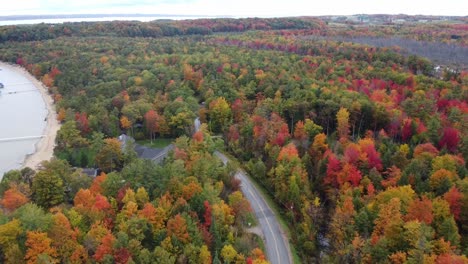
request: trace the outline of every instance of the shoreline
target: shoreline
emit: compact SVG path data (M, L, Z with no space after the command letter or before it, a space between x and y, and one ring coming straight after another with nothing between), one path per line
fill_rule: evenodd
M29 80L40 93L45 105L47 113L46 117L47 121L42 134L43 135L34 145L34 152L26 155L20 167L20 169L27 167L35 170L39 168L42 161L49 160L53 157L53 153L55 145L55 139L60 126L58 121L54 103L52 97L48 92L48 88L40 81L33 76L25 69L19 66L0 61L0 67L8 69L22 75Z

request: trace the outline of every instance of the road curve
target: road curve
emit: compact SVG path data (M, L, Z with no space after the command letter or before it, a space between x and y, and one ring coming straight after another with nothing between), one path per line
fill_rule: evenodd
M258 220L258 223L263 233L268 260L273 264L285 264L292 263L292 259L289 247L289 243L284 232L283 232L275 215L261 194L252 183L250 179L247 177L246 173L239 169L234 176L241 181L241 189L245 196L249 201L254 212ZM217 151L213 154L220 158L225 165L230 161L225 155Z

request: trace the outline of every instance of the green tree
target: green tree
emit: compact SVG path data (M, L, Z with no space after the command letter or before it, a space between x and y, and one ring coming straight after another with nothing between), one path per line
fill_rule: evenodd
M108 197L116 197L119 190L124 186L126 181L120 174L121 173L114 172L110 173L109 173L104 181L101 185L102 189L104 195Z
M43 208L37 206L36 204L29 203L19 208L12 214L13 218L17 219L21 222L21 226L24 231L33 231L37 230L47 232L52 224L52 217L50 213L46 213Z
M122 166L123 159L123 155L120 142L114 138L104 139L105 143L101 150L97 153L96 158L96 163L103 171L108 172L115 170L119 170Z
M76 122L71 120L66 122L62 125L60 129L57 133L56 141L57 143L57 148L62 150L65 149L70 149L83 147L88 145L89 143L87 139L82 137L80 131L78 130Z
M64 191L63 182L60 177L53 173L49 173L46 171L39 171L33 179L32 190L33 201L40 206L47 209L52 207L58 205L64 201Z

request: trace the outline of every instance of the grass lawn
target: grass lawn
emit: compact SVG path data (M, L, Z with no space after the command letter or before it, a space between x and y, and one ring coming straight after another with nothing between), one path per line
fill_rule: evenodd
M135 143L146 146L154 148L163 148L171 144L176 139L170 138L157 138L152 141L152 143L151 144L151 140L147 139L143 140L139 140Z

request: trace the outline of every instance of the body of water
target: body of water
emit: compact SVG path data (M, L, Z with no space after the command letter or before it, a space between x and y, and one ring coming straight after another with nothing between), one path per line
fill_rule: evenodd
M17 169L21 167L22 163L27 155L35 152L35 145L39 140L38 136L41 136L45 128L47 112L46 106L40 93L34 85L25 77L21 74L6 68L0 66L0 83L3 83L4 88L0 88L0 180L4 173L12 169Z
M85 21L87 22L110 21L138 21L145 22L162 19L181 20L187 19L191 19L208 18L202 16L198 17L192 16L147 16L149 17L144 16L130 17L132 16L116 17L107 17L96 17L74 18L62 18L40 19L14 20L0 20L0 26L13 25L32 24L36 24L43 23L52 24L70 22L81 22Z

